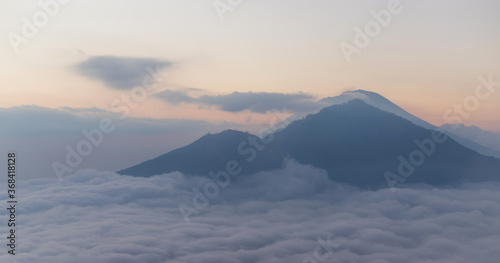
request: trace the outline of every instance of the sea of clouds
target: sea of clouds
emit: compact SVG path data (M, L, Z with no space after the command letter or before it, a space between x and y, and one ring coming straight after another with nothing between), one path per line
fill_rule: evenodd
M289 161L283 169L235 178L217 197L209 199L210 203L196 215L190 216L190 224L185 221L179 209L180 204L192 206L193 187L201 188L210 180L202 177L186 177L178 172L147 178L137 178L89 170L83 170L60 183L55 179L35 179L20 181L18 186L17 256L7 254L7 233L4 226L0 262L37 262L41 263L106 262L112 263L171 262L207 263L246 262L250 263L291 262L420 262L498 262L500 255L500 183L467 184L453 189L439 189L422 186L410 186L393 191L386 189L371 191L357 189L329 181L324 171ZM0 213L0 222L6 226L8 210ZM4 183L0 191L7 192Z

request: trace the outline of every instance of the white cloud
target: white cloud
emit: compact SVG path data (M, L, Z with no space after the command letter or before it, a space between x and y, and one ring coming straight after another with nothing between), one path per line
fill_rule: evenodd
M317 238L325 239L331 234L331 240L340 245L325 262L497 262L500 252L497 247L500 240L500 183L467 184L455 189L440 189L417 187L402 189L392 192L388 189L373 191L360 190L328 181L326 172L290 161L284 169L234 178L218 197L210 200L210 205L197 216L192 217L190 225L185 223L178 209L179 203L191 204L192 188L204 185L210 179L198 177L184 177L180 172L148 178L136 178L86 170L67 178L61 183L48 179L25 180L19 183L18 240L18 254L15 258L2 252L0 258L1 262L63 262L260 262L302 262L318 247ZM0 222L6 222L7 214L2 212ZM4 183L0 191L6 191Z

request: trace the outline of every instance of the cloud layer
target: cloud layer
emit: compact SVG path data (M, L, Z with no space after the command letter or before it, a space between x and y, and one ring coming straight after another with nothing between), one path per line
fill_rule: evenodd
M67 154L66 146L70 146L74 149L80 141L88 140L83 131L89 132L100 128L100 121L106 118L110 120L115 128L113 132L105 135L100 145L96 147L90 156L86 157L80 168L95 168L101 170L117 171L187 144L209 132L215 132L230 128L238 127L236 123L220 122L216 123L200 120L178 119L158 119L130 117L124 120L120 119L121 114L108 112L98 108L67 108L53 109L37 106L21 106L9 108L0 108L0 119L6 123L15 123L15 125L0 125L0 149L15 150L22 155L22 160L27 165L23 167L23 178L42 176L51 177L56 176L51 166L54 161L63 163ZM115 156L115 152L121 152L120 156Z
M155 71L170 67L174 64L172 62L149 58L136 58L109 56L94 56L78 64L76 67L77 72L86 77L103 82L107 86L114 89L123 90L131 89L137 86L143 85L143 80L144 76L151 73L150 71L156 72Z
M326 105L315 101L313 96L303 93L286 94L280 93L254 92L249 92L245 93L235 92L224 95L203 95L197 98L190 96L186 90L165 90L155 95L159 98L169 103L174 104L184 103L195 104L202 106L212 106L224 111L233 112L239 112L247 110L258 113L266 113L273 110L286 108L288 110L294 112L302 112L318 110Z
M61 185L53 180L43 179L22 181L19 185L19 248L16 262L66 262L206 262L253 262L260 263L283 262L307 262L318 247L326 262L496 262L500 253L497 247L500 240L500 184L469 184L456 189L434 189L423 187L391 190L362 191L328 181L324 171L290 161L282 170L237 177L217 197L210 200L210 205L191 218L191 224L185 223L178 209L180 203L191 204L193 187L201 187L208 182L208 178L188 177L175 173L147 178L136 178L86 170L68 178ZM336 245L330 254L319 246L318 240L329 240ZM7 262L12 258L2 253L0 260ZM0 220L5 222L8 217L3 211ZM3 183L1 191L6 191Z

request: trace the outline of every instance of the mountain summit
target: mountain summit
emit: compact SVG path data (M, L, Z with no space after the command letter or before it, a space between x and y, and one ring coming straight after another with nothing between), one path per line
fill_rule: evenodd
M368 104L360 99L353 99L345 103L326 107L316 114L309 115L303 119L295 121L283 129L264 138L260 138L247 133L229 130L218 134L207 135L187 146L119 172L121 174L137 176L149 176L176 171L194 175L208 175L212 172L225 171L229 163L241 169L241 174L245 174L281 168L284 160L290 158L302 163L326 170L331 180L361 187L383 187L395 182L424 183L435 185L455 184L464 181L498 180L500 176L500 160L482 155L463 146L442 133L422 127L406 119Z
M362 90L346 91L338 96L325 98L320 101L321 103L331 105L336 105L348 102L352 100L359 99L370 105L380 109L384 111L389 112L408 120L419 126L429 129L437 129L439 128L413 115L379 94L373 92ZM449 126L444 126L443 131L454 140L468 148L469 148L483 155L495 157L500 159L500 151L493 149L468 138L462 134L457 133L456 130L445 128Z
M380 109L384 111L389 112L406 119L412 122L417 125L430 129L435 128L433 125L409 113L400 107L381 95L373 92L362 90L354 90L345 92L338 96L334 97L328 97L319 101L331 105L336 105L346 103L352 100L359 99L372 106Z

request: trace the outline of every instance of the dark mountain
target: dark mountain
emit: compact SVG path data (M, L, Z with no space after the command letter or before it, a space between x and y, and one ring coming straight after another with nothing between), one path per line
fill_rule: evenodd
M149 176L176 171L191 174L205 175L211 172L225 170L228 162L232 160L237 161L243 169L242 174L281 168L284 158L292 158L301 163L325 169L332 180L362 187L374 187L387 186L386 175L401 182L425 183L433 185L455 184L464 181L497 180L500 176L500 160L482 155L463 146L450 138L443 142L436 142L436 138L442 138L432 130L421 127L403 118L369 105L361 100L355 99L344 104L330 106L317 113L296 121L274 134L262 139L247 133L235 131L227 131L213 135L207 135L189 145L133 167L120 171L120 175ZM421 149L423 143L426 150Z
M363 90L354 90L345 92L338 96L334 97L328 97L319 101L331 105L343 104L353 100L358 99L362 100L369 105L376 107L384 111L389 112L406 119L412 122L417 125L430 129L435 128L433 125L411 114L402 108L392 102L386 98L377 93Z
M428 129L437 129L437 127L413 115L379 94L373 92L362 90L356 90L354 91L347 91L338 96L325 98L319 101L322 103L333 105L342 104L356 99L360 99L370 105L378 108L384 111L390 112L396 115L406 119L414 123L415 124ZM466 147L476 151L481 154L488 156L492 156L500 159L500 151L494 149L472 139L464 133L460 133L446 127L449 126L441 126L449 137Z

